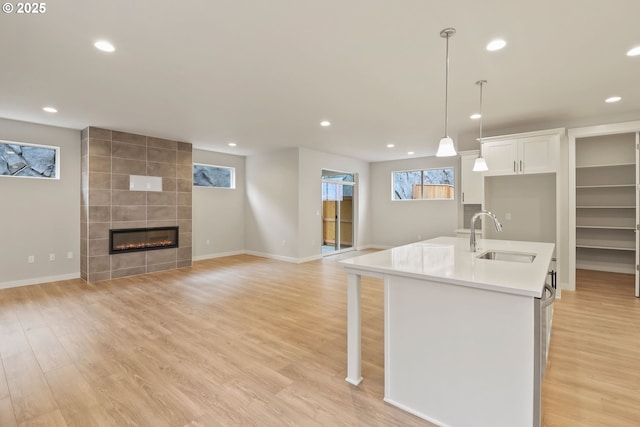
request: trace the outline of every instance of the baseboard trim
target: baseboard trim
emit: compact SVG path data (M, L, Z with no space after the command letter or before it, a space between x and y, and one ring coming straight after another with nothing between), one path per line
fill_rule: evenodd
M210 254L201 255L196 257L193 257L193 261L200 261L210 259L220 258L223 257L241 255L246 254L247 252L243 250L238 250L240 251L233 251L220 253Z
M46 276L27 279L20 280L16 281L0 282L0 289L5 289L24 286L36 285L45 283L76 279L80 278L80 272L68 274L55 276Z

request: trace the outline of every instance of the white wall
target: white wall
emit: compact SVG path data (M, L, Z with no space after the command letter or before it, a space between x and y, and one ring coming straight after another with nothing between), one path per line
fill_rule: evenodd
M486 238L523 241L534 241L556 243L556 174L533 174L527 175L492 176L485 178L485 209L489 210L495 214L503 225L503 232L496 232L491 220L484 220L483 224ZM511 219L507 219L507 214L511 215Z
M245 212L245 157L202 150L193 149L193 162L235 168L236 184L236 189L228 189L201 187L193 186L193 259L198 260L240 253L244 252L245 238L244 228Z
M246 199L245 222L245 248L248 253L267 256L288 261L296 261L298 257L298 148L291 148L246 157Z
M389 247L440 236L455 236L454 230L457 229L460 187L460 157L456 156L443 158L427 157L413 159L372 163L370 167L371 175L371 219L372 241L375 246L384 247ZM392 188L391 177L393 171L411 170L427 168L441 168L444 167L455 167L455 186L456 200L391 201Z
M357 175L357 183L354 201L354 207L356 220L356 248L364 248L371 244L370 212L369 199L370 194L369 185L369 163L360 160L326 153L304 148L299 148L299 199L298 210L299 214L298 235L299 258L303 260L321 256L322 232L322 198L321 177L323 169L341 172L353 173Z
M56 146L60 146L60 180L26 178L0 177L0 221L2 233L0 248L0 288L80 277L80 158L81 137L80 131L4 119L0 119L0 139L21 142ZM29 255L35 256L35 263L26 263ZM49 254L55 254L55 261L49 261ZM73 253L71 260L66 256L69 252Z
M363 161L304 148L292 148L246 157L247 196L245 218L245 246L246 252L289 261L300 262L321 257L322 227L322 206L321 175L323 169L355 173L358 177L358 191L355 205L358 219L357 243L360 248L370 244L371 240L369 213L369 164Z

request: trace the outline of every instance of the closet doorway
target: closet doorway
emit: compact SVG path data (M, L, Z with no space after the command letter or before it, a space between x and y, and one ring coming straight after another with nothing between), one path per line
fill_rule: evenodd
M322 170L322 177L322 256L353 250L355 239L355 225L354 221L355 215L354 196L356 189L355 174L326 170Z

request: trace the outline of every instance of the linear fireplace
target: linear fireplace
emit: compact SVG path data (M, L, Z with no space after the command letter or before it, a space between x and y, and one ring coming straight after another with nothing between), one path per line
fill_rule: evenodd
M109 231L110 241L109 253L114 254L172 248L178 248L179 227L173 226L171 227L139 228L131 229L113 229Z

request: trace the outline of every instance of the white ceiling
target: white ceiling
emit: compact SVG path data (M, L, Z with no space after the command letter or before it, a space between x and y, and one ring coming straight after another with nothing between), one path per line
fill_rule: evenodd
M640 119L640 57L626 57L627 50L640 44L640 1L636 0L484 0L196 0L183 2L162 0L57 0L46 2L46 13L39 15L0 14L0 117L79 129L96 126L192 142L198 148L245 155L278 148L300 146L375 161L404 158L411 149L418 156L433 155L444 128L445 40L438 35L443 28L454 27L458 33L450 40L449 135L473 147L479 123L468 116L479 109L477 79L489 80L484 90L485 136L503 129ZM93 42L104 37L116 46L116 53L107 54L94 49ZM509 44L499 52L488 52L483 48L494 37L503 37ZM621 103L604 104L605 97L621 95ZM53 115L42 111L44 105L53 105L60 111ZM331 120L330 128L319 127L320 120ZM234 149L226 146L230 140L239 144Z

